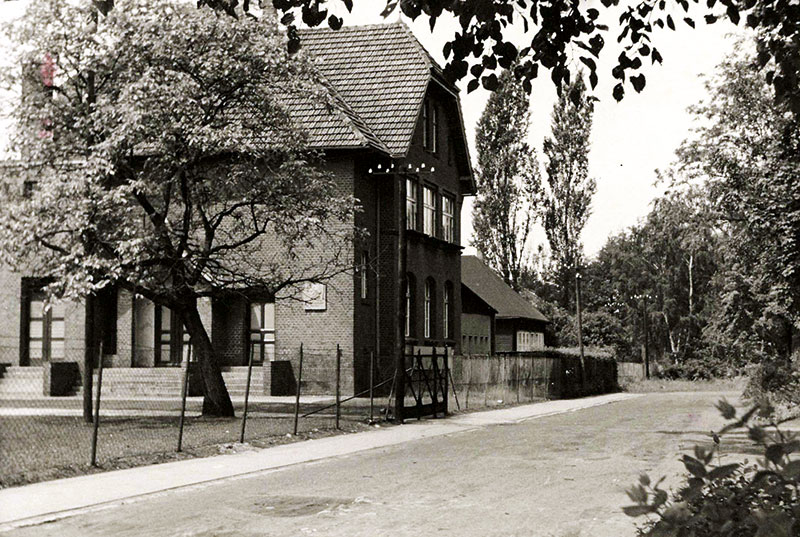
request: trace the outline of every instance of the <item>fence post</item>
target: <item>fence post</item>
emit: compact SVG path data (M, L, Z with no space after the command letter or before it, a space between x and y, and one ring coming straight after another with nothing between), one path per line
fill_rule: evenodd
M303 363L304 353L304 346L302 342L300 346L300 351L298 369L298 374L296 390L295 410L294 414L294 418L293 435L297 435L298 429L298 425L300 404L301 384Z
M461 367L463 377L466 381L465 407L467 409L469 409L469 394L472 380L471 375L471 361L471 357L462 354L462 369ZM464 374L464 366L468 364L469 368L468 373Z
M440 371L438 371L436 347L435 344L432 348L431 357L431 372L433 388L431 395L432 403L433 417L437 418L438 398L438 384ZM447 395L445 391L445 396Z
M397 370L395 370L392 383L390 387L390 390L386 405L384 416L384 420L388 422L389 411L395 390L397 382Z
M340 346L341 345L337 344L336 355L336 401L335 424L336 429L339 429L340 425L340 378L341 356L341 351Z
M183 373L183 378L181 396L181 409L179 423L179 431L178 442L176 452L182 452L182 440L184 427L186 402L188 387L189 372L192 348L190 344Z
M99 348L98 374L96 399L94 413L93 433L91 447L91 466L97 466L96 459L98 435L99 429L101 392L102 384L103 362L103 343L101 340Z
M418 349L416 359L416 364L419 369L418 374L417 390L416 391L417 399L416 403L417 411L417 417L418 421L421 420L422 414L422 397L423 399L422 382L421 377L423 377L423 367L421 354L421 350ZM413 366L412 368L412 382L413 380Z
M251 344L248 363L247 382L246 381L244 404L240 437L240 443L244 443L245 433L248 411L248 405L250 388L252 369L255 346Z
M521 374L521 370L520 366L521 356L518 355L516 358L516 365L515 363L516 369L515 375L516 381L516 401L518 405L520 402L520 394Z
M445 347L444 359L445 375L445 395L444 399L445 403L445 417L448 413L449 407L449 392L448 387L452 386L455 402L459 411L460 409L460 405L458 401L455 384L452 380L452 378L449 360L449 356L450 356L448 347Z
M484 382L484 407L488 407L488 388L489 382L491 365L489 356L484 362L485 366L484 368L486 372Z
M370 374L369 389L370 404L369 423L371 424L373 423L374 409L374 395L373 391L374 387L374 361L375 355L374 351L370 351L370 359L369 376Z

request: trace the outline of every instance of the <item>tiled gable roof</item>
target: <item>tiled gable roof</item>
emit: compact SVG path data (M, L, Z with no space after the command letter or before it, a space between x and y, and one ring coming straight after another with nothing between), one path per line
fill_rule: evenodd
M308 53L317 60L321 72L347 105L366 127L364 137L370 133L383 143L392 157L404 156L408 149L423 99L433 72L440 73L439 67L403 23L377 25L344 27L339 30L315 29L300 31L301 44ZM343 131L341 127L331 125L326 121L322 124L312 124L318 133L319 139L334 146L348 142L350 134ZM350 118L354 125L360 126L356 119ZM324 127L330 127L330 131L323 134Z
M389 154L389 149L375 134L364 121L341 96L332 85L327 84L327 89L330 93L332 106L327 106L322 103L315 103L308 99L294 98L287 99L287 107L291 118L307 132L309 146L316 148L336 149L370 147Z
M531 304L509 286L477 256L461 256L461 284L466 286L488 304L497 311L496 318L519 318L530 319L547 322L549 320Z

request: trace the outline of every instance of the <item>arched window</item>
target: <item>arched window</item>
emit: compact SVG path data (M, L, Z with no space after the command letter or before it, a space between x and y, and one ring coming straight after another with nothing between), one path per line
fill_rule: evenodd
M413 309L414 289L414 279L413 275L409 273L406 277L405 296L405 336L409 338L412 334L412 328L414 325L413 315L414 307Z
M430 338L434 337L435 302L435 283L432 278L428 278L425 282L424 297L424 338Z
M443 297L443 321L442 326L443 332L442 336L446 339L452 338L452 329L451 325L452 321L452 283L448 281L445 283Z

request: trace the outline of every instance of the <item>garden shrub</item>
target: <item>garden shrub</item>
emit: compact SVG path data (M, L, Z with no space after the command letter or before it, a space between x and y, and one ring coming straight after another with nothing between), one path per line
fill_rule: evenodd
M744 398L765 409L769 416L778 421L792 418L800 415L800 371L796 370L788 360L774 360L765 360L761 363L750 367L748 371L748 382L743 394Z
M786 433L773 423L769 430L750 423L759 407L754 406L738 419L736 409L723 400L716 405L726 420L734 420L717 434L713 434L714 444L710 449L699 446L694 447L694 456L686 454L681 458L688 473L687 480L679 490L671 495L660 486L664 478L653 483L649 476L642 474L638 483L628 490L628 496L635 503L622 509L631 517L648 516L649 521L639 528L639 536L661 537L795 537L800 535L800 459L790 457L800 450L800 443L794 434ZM714 463L723 435L730 430L747 428L749 438L763 450L764 458L754 463L744 462L726 464Z
M725 364L709 360L692 358L665 365L656 375L657 378L672 380L710 380L716 378L724 378L732 375Z

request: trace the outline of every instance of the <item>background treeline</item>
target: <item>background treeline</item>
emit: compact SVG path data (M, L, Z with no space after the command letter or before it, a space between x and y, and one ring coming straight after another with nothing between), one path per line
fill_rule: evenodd
M531 257L515 283L518 290L532 290L539 307L553 321L548 344L569 345L577 344L574 295L575 267L581 267L584 344L612 347L620 360L638 360L646 338L651 358L668 366L664 374L671 377L704 378L741 374L749 364L758 364L764 381L790 375L789 363L800 342L798 307L800 252L800 138L797 112L776 99L747 43L743 43L707 82L708 98L692 109L699 126L678 150L676 163L658 177L666 192L652 203L651 212L636 225L609 239L594 259L586 260L578 239L594 188L593 180L586 189L586 173L574 180L563 180L565 172L553 164L558 155L555 146L578 142L586 149L592 114L565 127L572 89L565 90L552 115L553 139L545 140L547 182L538 204L530 206L547 232L551 252ZM553 218L554 198L582 201L582 221ZM572 245L561 246L551 237L564 237L572 234ZM570 169L586 169L585 152L577 152L582 158ZM568 214L576 207L560 208ZM531 178L516 177L523 184Z

